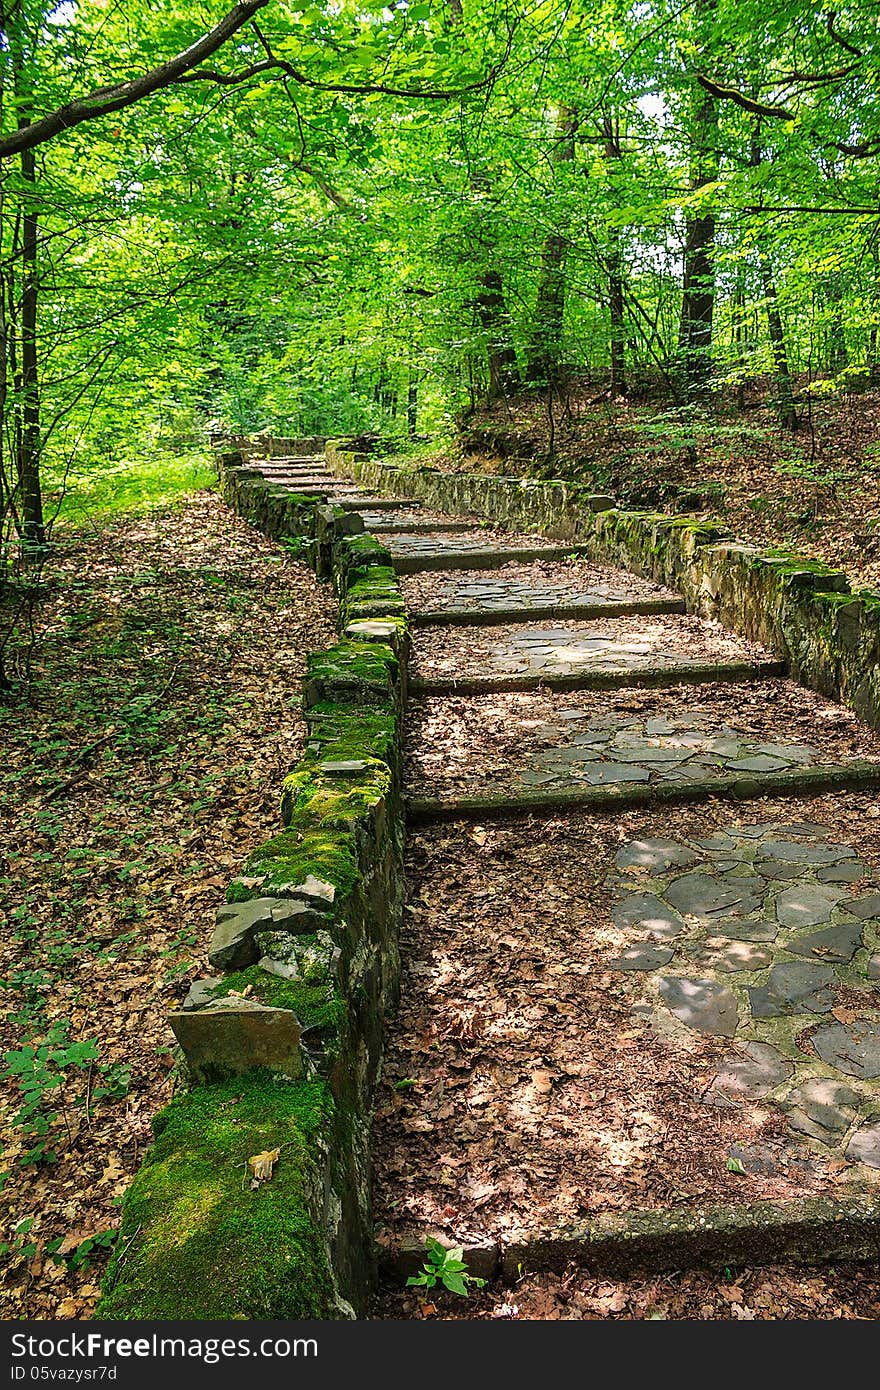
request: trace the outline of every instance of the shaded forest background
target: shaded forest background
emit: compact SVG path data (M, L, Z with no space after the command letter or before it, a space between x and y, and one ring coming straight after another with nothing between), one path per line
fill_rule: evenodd
M587 6L575 0L438 0L372 9L344 1L301 8L275 0L247 0L224 13L217 4L16 1L0 6L0 379L3 576L40 549L59 511L78 521L145 499L155 503L206 480L209 432L376 433L493 468L526 458L536 471L585 475L635 505L724 506L725 481L745 462L797 483L802 526L819 514L816 490L875 483L880 452L874 421L880 314L878 10L869 0L835 6L798 0L611 0ZM748 475L758 522L774 491Z

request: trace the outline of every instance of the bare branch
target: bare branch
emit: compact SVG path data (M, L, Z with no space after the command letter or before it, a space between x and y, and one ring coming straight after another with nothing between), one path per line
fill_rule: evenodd
M183 76L215 53L230 38L252 19L256 12L265 7L271 0L241 0L215 27L184 51L140 77L114 86L98 89L87 96L74 101L0 139L0 159L38 146L84 122L128 107L148 96L179 81Z

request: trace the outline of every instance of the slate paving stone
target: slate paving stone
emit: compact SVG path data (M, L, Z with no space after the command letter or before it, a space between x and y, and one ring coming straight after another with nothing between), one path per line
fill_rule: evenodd
M784 1105L790 1128L827 1145L835 1143L847 1132L856 1116L860 1100L859 1095L843 1083L831 1078L818 1077L809 1079L789 1093Z
M794 760L760 754L730 761L727 765L731 771L743 771L765 773L778 771L791 766Z
M825 865L835 863L845 859L855 857L855 852L849 847L838 845L825 845L785 840L770 840L762 842L759 853L760 858L807 865Z
M762 1098L792 1076L794 1068L772 1045L753 1041L739 1043L739 1052L724 1060L712 1081L711 1089L732 1098L745 1100Z
M812 1043L821 1059L846 1075L867 1079L880 1078L880 1020L866 1018L851 1024L834 1023L819 1029L812 1037Z
M735 994L712 979L665 976L659 980L660 997L672 1013L688 1026L699 1032L719 1036L734 1036L739 1022L738 1004Z
M674 951L642 943L638 943L624 949L618 957L606 962L603 968L618 971L651 971L667 965L674 955Z
M587 764L584 768L584 777L592 785L606 785L624 782L644 783L650 781L650 774L648 770L632 764L621 763L619 764L594 762Z
M636 927L657 939L668 939L678 936L684 929L683 919L656 896L648 893L638 893L629 895L613 906L612 919L615 926L622 928Z
M803 866L795 863L786 863L774 861L770 861L766 863L756 863L755 867L758 874L767 879L773 879L781 881L790 880L800 880L803 876Z
M854 900L848 900L846 904L847 910L863 921L875 918L880 918L880 893L873 893Z
M753 972L770 966L773 960L773 953L759 943L738 941L720 950L710 953L708 962L718 971L726 973Z
M771 1018L806 1012L827 1014L835 1004L835 987L840 983L833 969L829 966L798 961L793 962L783 961L773 966L769 972L767 985L748 988L748 992L753 1016L757 1018Z
M830 928L801 937L786 940L785 949L793 954L809 958L820 958L831 963L849 963L862 943L864 929L861 925L852 923L842 923Z
M666 898L681 914L711 919L717 914L745 916L761 906L762 897L750 890L760 881L750 877L734 884L732 880L719 881L718 877L702 872L694 872L674 880L666 889Z
M695 850L671 839L636 839L620 849L615 857L615 863L619 870L634 867L662 872L674 866L686 867L700 857Z
M818 881L822 883L849 883L856 882L867 874L868 870L867 865L858 859L850 862L821 868L817 874Z
M853 1162L859 1162L875 1169L880 1169L880 1115L872 1118L854 1134L846 1150L846 1157Z
M712 920L711 931L713 935L746 942L772 942L777 939L779 931L777 923L764 920L754 921L722 918L717 920Z
M776 898L776 914L781 926L789 928L806 928L828 922L832 911L841 900L842 894L832 888L804 883L785 889Z

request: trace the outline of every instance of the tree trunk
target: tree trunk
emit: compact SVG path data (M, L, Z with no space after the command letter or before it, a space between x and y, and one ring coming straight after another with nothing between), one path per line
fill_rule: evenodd
M409 376L407 398L407 422L408 432L411 437L415 437L417 433L418 391L417 380L412 371Z
M508 319L501 275L497 269L483 272L480 278L481 290L477 297L477 306L481 325L485 336L489 375L489 400L496 400L516 390L520 383L516 354L508 335Z
M624 320L624 291L620 234L616 227L610 231L611 244L607 262L609 283L610 349L610 391L613 396L625 391L625 354L626 334ZM603 118L603 132L605 136L605 155L608 162L621 160L619 124L612 116Z
M37 248L38 240L35 158L33 150L24 150L21 155L21 175L27 186L22 222L22 268L20 377L19 410L20 420L17 436L17 472L20 497L21 539L28 548L42 548L46 541L40 478L40 411L37 332L38 288Z
M783 322L779 310L775 284L771 264L762 248L759 252L760 275L765 296L769 335L772 349L776 390L776 407L781 426L795 432L799 427L788 361Z
M561 356L565 309L565 263L568 240L565 228L547 234L543 242L539 279L526 375L529 383L548 382L557 377ZM573 162L575 151L576 116L567 108L561 107L557 116L555 127L555 141L551 158L553 166Z
M716 223L713 211L686 217L683 269L683 291L679 338L679 350L684 370L684 387L687 397L706 390L712 369L712 337L715 289L714 256ZM695 192L717 178L718 111L716 100L694 80L691 114L694 135L691 159L690 186ZM716 0L697 0L695 15L698 31L715 17ZM698 36L698 61L707 56L708 44Z

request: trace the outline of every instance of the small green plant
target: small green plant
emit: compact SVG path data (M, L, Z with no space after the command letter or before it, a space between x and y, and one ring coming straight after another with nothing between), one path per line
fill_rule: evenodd
M426 1237L426 1260L420 1273L407 1279L407 1286L418 1286L430 1289L441 1283L448 1291L467 1297L471 1287L482 1288L487 1281L470 1274L462 1258L463 1252L462 1246L448 1249L435 1239Z
M88 1072L90 1080L96 1063L95 1082L89 1089L90 1101L97 1101L106 1097L117 1099L126 1094L130 1080L130 1069L117 1063L100 1063L98 1046L93 1040L70 1042L66 1023L55 1023L42 1041L5 1053L3 1077L16 1082L21 1105L11 1124L32 1147L19 1160L23 1164L55 1161L58 1124L62 1120L70 1138L71 1129L68 1116L68 1106L74 1109L85 1108L88 1100L84 1094L70 1091L71 1082L77 1073Z

